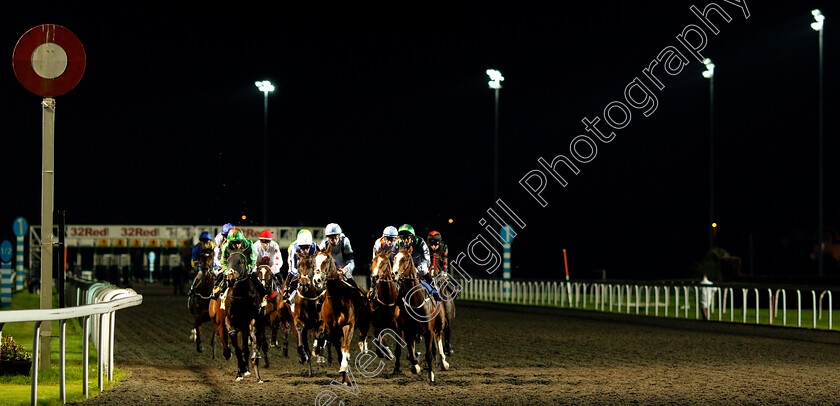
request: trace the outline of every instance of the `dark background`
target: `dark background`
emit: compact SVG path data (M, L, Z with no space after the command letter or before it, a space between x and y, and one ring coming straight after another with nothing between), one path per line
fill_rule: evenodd
M692 2L607 2L579 4L447 6L428 4L310 8L227 4L100 6L63 3L6 7L0 18L0 46L10 57L17 41L29 28L50 22L71 29L86 47L86 73L76 88L56 101L55 206L66 211L68 224L220 224L262 223L262 174L263 96L253 81L270 79L278 89L269 96L269 224L293 226L339 223L363 257L385 225L413 224L420 233L440 229L454 254L483 229L478 222L492 202L494 96L484 70L496 67L506 76L500 98L499 194L528 224L513 244L514 277L557 278L563 275L562 247L568 249L571 277L590 277L595 269L606 269L610 278L693 278L693 267L708 249L709 81L700 76L705 66L693 59L678 76L659 75L667 88L656 93L660 106L649 119L637 114L610 144L598 143L598 156L563 188L552 181L543 195L550 204L542 209L516 182L543 158L568 153L569 140L584 132L581 118L600 116L608 102L622 99L623 88L669 44L682 49L675 38L687 24L700 24L689 9ZM721 31L702 52L715 62L715 189L719 244L758 274L816 274L816 262L808 260L818 225L818 33L810 28L812 7L825 13L825 225L838 225L836 110L835 61L840 41L832 29L833 10L827 2L748 2L749 20L736 7L719 0L733 21L716 20ZM18 84L9 62L0 80L2 139L0 238L13 240L12 221L18 216L40 223L41 100Z

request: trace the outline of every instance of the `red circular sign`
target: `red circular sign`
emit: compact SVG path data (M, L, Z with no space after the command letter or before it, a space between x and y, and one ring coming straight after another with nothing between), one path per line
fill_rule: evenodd
M65 94L76 86L84 73L86 62L86 57L83 46L77 37L70 31L62 26L51 24L44 24L33 28L28 31L19 39L13 52L13 67L16 77L26 89L42 97L55 97Z

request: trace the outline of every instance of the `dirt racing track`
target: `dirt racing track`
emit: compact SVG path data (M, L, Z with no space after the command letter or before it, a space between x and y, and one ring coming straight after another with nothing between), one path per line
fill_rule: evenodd
M564 310L458 303L458 317L453 334L453 355L448 359L452 369L443 372L436 366L436 385L430 385L424 375L412 375L403 361L403 373L392 377L393 362L388 361L382 374L368 379L357 372L355 393L329 384L338 377L339 364L314 366L314 377L307 377L305 368L296 361L294 339L290 335L290 358L282 358L279 349L271 348L269 369L260 368L265 383L258 384L253 377L235 383L235 360L224 361L217 342L217 359L210 359L209 327L204 331L205 353L198 354L188 338L191 325L186 296L170 296L171 286L143 285L133 287L145 297L143 305L118 312L116 319L115 363L130 374L126 380L84 404L207 404L312 405L326 389L338 395L332 403L383 405L616 404L840 404L840 341L833 333L801 331L782 339L787 333L754 334L754 328L689 321L679 323L637 322L639 318L589 315ZM357 355L359 347L353 346L352 357Z

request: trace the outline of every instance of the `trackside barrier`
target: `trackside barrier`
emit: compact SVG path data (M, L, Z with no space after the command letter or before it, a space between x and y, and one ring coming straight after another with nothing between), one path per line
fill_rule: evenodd
M94 342L98 349L97 356L100 392L104 390L103 369L107 368L109 372L109 380L113 380L113 336L114 316L116 311L141 304L144 297L129 289L120 289L111 285L101 284L97 287L92 285L87 287L73 287L69 289L78 293L68 301L78 303L82 297L88 298L92 289L93 301L66 308L52 309L10 310L0 312L0 336L2 336L2 328L6 323L23 322L35 322L33 342L31 380L31 404L37 404L37 392L40 344L40 331L42 322L59 321L59 351L60 395L62 402L66 402L65 335L67 319L81 318L83 329L83 395L88 398L88 370L89 338L91 334L91 318L93 318L94 331L92 335L97 338Z
M468 283L461 279L461 299L532 305L587 309L604 312L614 312L659 317L689 318L692 313L695 319L700 319L700 296L703 288L709 288L710 320L717 312L717 321L725 321L724 316L729 311L729 322L735 322L736 289L740 290L742 324L747 324L750 311L754 313L754 323L759 324L763 321L772 325L788 326L787 309L787 291L796 290L796 327L802 327L803 289L784 287L763 288L741 284L736 286L700 285L694 281L652 282L625 282L619 283L571 281L530 281L510 280L510 295L506 298L503 294L503 281L496 279L471 279ZM806 289L811 294L812 319L811 328L817 329L818 320L823 320L823 308L828 309L827 324L829 330L833 330L833 309L832 289ZM761 303L769 317L765 320L761 319ZM696 308L690 313L691 304ZM644 301L644 312L640 309Z

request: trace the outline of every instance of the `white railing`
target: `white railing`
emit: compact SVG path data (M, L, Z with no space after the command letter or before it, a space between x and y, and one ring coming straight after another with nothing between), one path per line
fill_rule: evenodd
M59 353L60 395L62 403L66 403L65 361L66 325L67 319L82 318L83 334L83 392L86 399L89 394L88 387L89 339L91 335L97 339L93 342L97 348L98 380L100 392L104 390L103 370L108 370L108 381L113 379L114 317L117 310L140 305L144 297L129 289L120 289L108 284L95 283L86 288L76 287L75 301L77 306L65 308L52 309L8 310L0 312L0 338L4 324L18 322L35 322L33 341L31 380L31 404L37 404L37 395L41 326L43 322L59 321ZM96 316L92 323L91 316Z
M710 288L710 299L709 320L713 319L716 311L718 321L724 321L724 315L729 311L729 322L735 322L735 287L709 285L637 282L613 283L557 281L510 281L510 294L505 298L502 280L473 279L468 283L461 282L461 299L505 303L585 309L606 312L615 312L658 317L662 307L664 317L689 318L691 305L695 305L694 318L700 319L700 289ZM761 324L761 304L763 299L768 318L763 322L788 326L787 313L787 291L796 290L797 327L802 327L802 290L789 288L761 288L766 291L764 299L758 287L740 287L742 323L747 324L748 312L754 312L754 324ZM828 330L833 330L832 291L810 289L813 318L811 327L817 329L818 320L822 320L824 304L828 314L827 319ZM639 309L644 299L644 313ZM672 297L674 314L670 314ZM693 292L694 300L689 299Z

